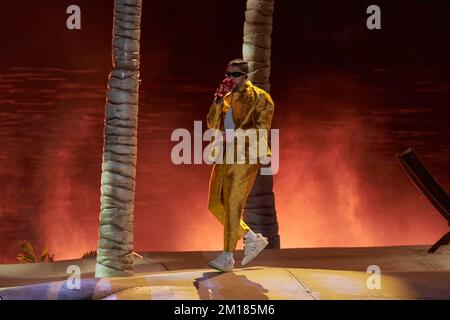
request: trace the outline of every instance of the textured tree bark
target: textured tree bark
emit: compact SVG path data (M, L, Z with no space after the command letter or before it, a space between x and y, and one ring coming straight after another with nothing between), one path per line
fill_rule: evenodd
M270 81L269 81L271 61L271 40L274 4L274 0L247 0L245 16L243 42L243 59L249 63L249 80L256 86L270 93ZM268 238L269 242L268 248L280 248L280 238L278 232L278 226L273 189L273 175L267 175L263 176L259 172L247 201L243 216L245 221L253 231L261 233Z
M138 102L139 83L140 49L140 28L142 4L142 0L115 0L112 48L112 59L113 69L108 78L105 112L104 143L101 182L101 196L99 236L95 274L96 278L129 276L133 276L133 224L137 144Z
M255 85L263 89L270 93L270 84L269 80L271 61L271 41L272 27L274 4L274 0L247 0L245 16L243 42L243 59L249 63L250 75L250 80Z

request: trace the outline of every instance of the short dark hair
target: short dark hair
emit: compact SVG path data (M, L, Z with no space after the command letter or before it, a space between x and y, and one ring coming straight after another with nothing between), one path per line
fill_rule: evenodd
M241 59L232 59L228 64L228 66L235 66L239 67L242 72L247 73L248 73L249 69L248 62L245 61Z

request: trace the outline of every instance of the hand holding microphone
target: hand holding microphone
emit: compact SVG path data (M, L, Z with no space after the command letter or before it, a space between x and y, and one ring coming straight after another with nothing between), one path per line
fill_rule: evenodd
M218 88L217 88L215 93L214 96L219 98L223 98L224 95L229 92L232 91L235 85L234 81L227 77L228 78L224 78Z

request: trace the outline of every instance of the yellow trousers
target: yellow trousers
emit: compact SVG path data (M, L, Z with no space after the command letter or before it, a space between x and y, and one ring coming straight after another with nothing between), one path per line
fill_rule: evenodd
M259 168L259 164L219 164L215 163L211 175L209 187L208 208L214 215L224 226L224 251L234 251L238 241L250 229L241 218L249 194L256 178Z

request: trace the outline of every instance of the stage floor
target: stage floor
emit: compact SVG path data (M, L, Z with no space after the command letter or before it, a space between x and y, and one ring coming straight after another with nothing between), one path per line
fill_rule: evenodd
M152 252L140 253L145 259L135 258L135 276L127 278L94 279L95 259L70 260L51 263L0 265L0 298L7 299L157 299L250 299L257 300L280 299L309 300L332 299L450 299L450 246L443 246L434 254L427 254L428 246L423 246L340 248L312 248L266 249L249 265L241 268L242 250L235 251L236 269L230 273L222 273L208 267L207 262L215 257L218 251L172 252ZM65 272L70 265L77 265L81 271L80 289L70 289L66 281L71 275ZM379 278L370 271L376 269L380 271Z

